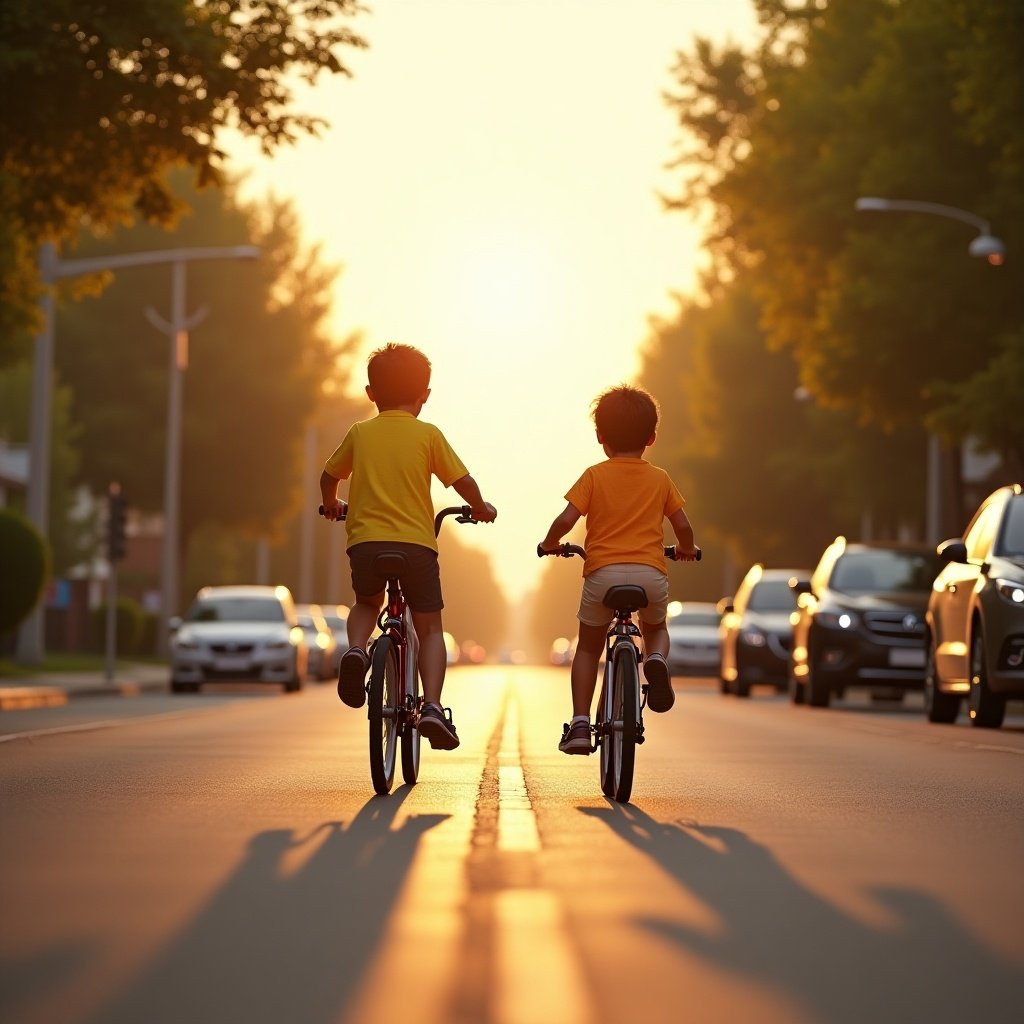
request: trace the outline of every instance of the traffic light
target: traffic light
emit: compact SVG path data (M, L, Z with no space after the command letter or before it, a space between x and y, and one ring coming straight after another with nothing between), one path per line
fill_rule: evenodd
M113 562L122 559L125 554L126 501L117 484L112 484L108 493L107 540L107 553L109 561Z

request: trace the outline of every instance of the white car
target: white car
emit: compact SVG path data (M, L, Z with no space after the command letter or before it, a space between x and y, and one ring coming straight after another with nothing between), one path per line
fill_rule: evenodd
M171 688L174 693L196 692L202 683L235 680L279 683L289 693L301 689L307 674L308 650L290 591L285 586L209 586L200 590L184 617L171 619L172 636L170 642Z
M701 602L685 602L677 613L668 617L667 626L670 638L670 650L667 658L670 674L674 676L718 676L721 656L721 642L719 633L720 615L714 604Z
M316 604L297 604L296 609L299 624L304 631L309 652L308 671L311 678L321 680L332 679L337 672L338 654L338 642L320 606Z

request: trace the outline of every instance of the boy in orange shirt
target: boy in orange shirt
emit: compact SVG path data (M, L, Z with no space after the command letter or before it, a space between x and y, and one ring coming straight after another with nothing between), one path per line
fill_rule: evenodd
M655 712L667 712L675 701L666 659L671 644L665 621L668 597L667 565L664 553L663 521L667 518L676 536L676 560L694 561L698 557L693 530L683 508L684 500L666 472L642 459L645 449L654 444L660 409L652 396L641 388L623 385L604 391L592 405L598 443L602 445L608 460L588 468L565 496L568 504L552 523L540 547L548 553L558 550L562 538L582 517L586 517L584 580L578 617L580 624L578 643L571 670L573 717L564 727L559 749L566 754L589 754L591 750L590 716L599 664L613 612L602 604L604 595L612 585L633 584L644 587L649 604L638 612L645 650L644 674L648 684L648 707Z
M405 552L409 569L401 580L419 642L418 666L423 688L424 701L417 727L435 749L453 749L460 744L450 711L439 705L447 661L441 613L443 606L430 486L433 475L455 490L471 508L473 517L482 523L496 520L496 508L484 500L477 484L438 428L417 418L430 393L431 363L425 355L413 346L389 343L369 357L367 395L378 408L378 416L355 424L326 463L320 482L324 516L333 521L341 516L346 506L338 497L339 482L351 478L346 524L353 589L357 598L346 623L350 647L340 661L338 691L343 702L357 709L365 703L365 678L369 663L366 647L384 600L386 580L372 570L375 555L383 549Z

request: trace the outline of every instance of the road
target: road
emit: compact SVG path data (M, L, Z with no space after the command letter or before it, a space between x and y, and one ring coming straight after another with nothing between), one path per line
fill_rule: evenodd
M765 691L746 701L719 696L709 681L677 683L677 706L666 716L649 715L631 804L613 805L599 794L596 759L561 755L556 746L569 701L566 669L484 666L451 670L445 692L464 743L455 753L424 751L420 784L374 798L367 770L365 716L340 705L329 684L292 696L253 688L174 697L104 698L0 715L0 1019L6 1024L371 1024L405 1018L424 1024L600 1024L623 1021L867 1024L1019 1022L1024 992L1024 717L1015 714L999 732L927 725L916 700L901 709L853 702L824 710L797 707Z

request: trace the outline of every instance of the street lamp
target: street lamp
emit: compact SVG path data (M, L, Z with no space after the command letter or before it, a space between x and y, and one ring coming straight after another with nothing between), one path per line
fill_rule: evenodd
M876 197L860 197L855 202L855 209L864 212L915 212L940 216L970 224L978 229L979 234L973 239L968 248L968 253L973 257L986 259L993 266L1001 266L1005 257L1005 247L1002 241L991 234L989 222L967 211L947 205L924 201L892 199Z
M187 351L188 323L185 313L185 264L197 260L256 259L261 251L255 246L206 247L133 253L61 261L52 243L44 243L39 250L39 275L44 288L40 308L43 326L35 342L29 437L29 476L26 499L27 515L44 536L48 536L51 414L54 338L54 301L52 285L60 280L104 271L170 263L173 267L172 315L171 328L172 348L165 489L165 527L161 623L164 627L177 598L177 525L179 497L180 431L181 356ZM44 619L41 605L20 626L16 656L24 664L41 663L44 650Z
M858 197L855 202L855 209L862 212L905 212L922 213L957 220L971 225L978 230L978 234L971 242L968 248L969 255L976 258L985 258L991 266L1001 266L1005 257L1005 247L1002 241L991 234L989 223L982 218L966 210L942 204L925 201L876 197ZM926 533L929 539L937 540L940 532L940 513L941 497L940 493L941 453L939 439L933 432L928 435L926 514Z

